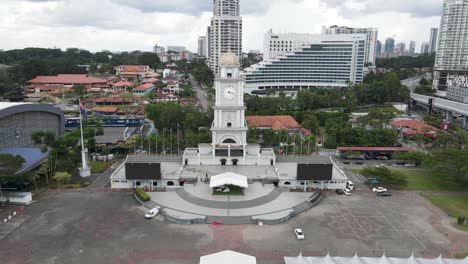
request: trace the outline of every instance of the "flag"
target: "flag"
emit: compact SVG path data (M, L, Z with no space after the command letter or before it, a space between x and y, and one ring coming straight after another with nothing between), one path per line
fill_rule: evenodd
M85 108L81 102L79 103L80 111L84 119L87 119L88 118L86 109Z

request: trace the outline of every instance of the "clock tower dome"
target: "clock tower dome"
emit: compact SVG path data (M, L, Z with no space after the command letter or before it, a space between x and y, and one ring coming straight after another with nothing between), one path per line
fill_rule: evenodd
M212 130L212 143L214 147L219 146L235 146L245 148L247 144L247 128L245 120L245 112L244 99L243 80L240 75L240 64L239 57L229 50L227 53L222 54L219 60L219 73L215 81L215 90L216 96L214 110L214 120Z

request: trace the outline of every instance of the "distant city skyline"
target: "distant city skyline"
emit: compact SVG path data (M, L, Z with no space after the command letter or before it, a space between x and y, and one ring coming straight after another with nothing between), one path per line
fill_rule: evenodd
M0 34L5 37L0 44L0 49L6 50L29 47L62 48L76 47L96 51L104 50L119 51L130 51L134 50L151 51L155 43L161 46L185 46L188 50L196 52L198 47L198 37L206 34L206 29L212 14L212 0L192 1L188 0L170 1L154 0L149 3L145 1L111 0L94 1L90 0L22 0L18 1L2 0L2 8L0 12ZM383 43L386 37L394 37L396 42L402 42L408 44L412 41L419 43L428 42L430 29L439 26L442 9L442 0L428 0L416 3L398 0L393 1L375 0L359 0L360 5L354 5L352 0L261 0L253 2L246 0L241 0L241 12L244 22L243 37L243 50L262 50L263 44L262 38L258 38L259 33L264 34L271 28L278 33L321 33L322 26L343 25L354 27L371 27L379 29L379 40ZM118 15L105 17L94 10L103 10ZM134 21L139 21L139 26L135 27Z

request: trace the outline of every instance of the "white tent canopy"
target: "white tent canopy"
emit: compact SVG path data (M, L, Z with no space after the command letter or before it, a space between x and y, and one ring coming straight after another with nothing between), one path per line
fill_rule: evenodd
M248 188L248 184L247 177L245 176L230 172L229 172L224 173L219 175L213 176L210 179L210 188L215 188L227 185L232 185L237 186L243 188Z
M464 259L448 259L440 257L436 258L415 258L413 254L410 258L404 258L386 257L385 254L381 257L359 257L356 255L353 257L333 257L329 255L321 257L304 257L302 254L297 257L284 257L285 263L288 264L342 264L346 263L359 264L367 264L371 263L376 264L412 264L416 263L421 264L463 264L468 263L468 257Z
M256 258L251 256L239 253L233 251L227 250L228 251L224 251L217 253L201 257L200 260L199 264L238 264L242 263L243 264L256 264Z

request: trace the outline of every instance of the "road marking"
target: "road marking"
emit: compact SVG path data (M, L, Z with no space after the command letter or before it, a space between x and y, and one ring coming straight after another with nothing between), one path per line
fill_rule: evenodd
M339 213L345 220L348 225L352 231L361 243L367 250L370 250L368 246L362 241L360 237L357 233L355 229L352 227L347 219L343 214L337 205L338 204L333 205L335 206Z

